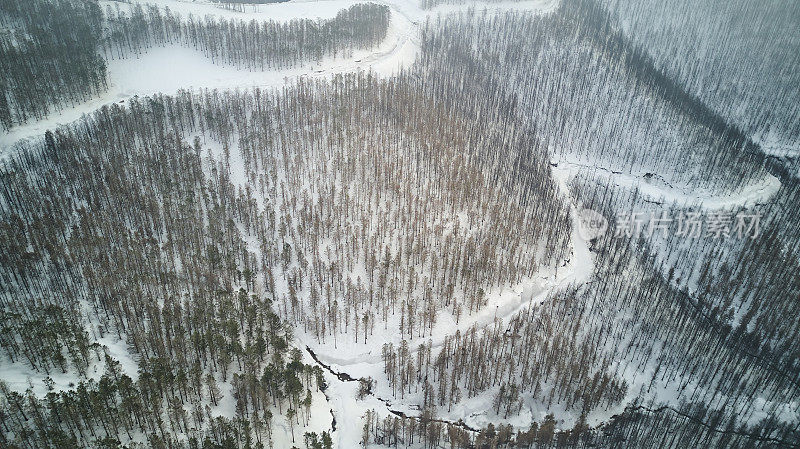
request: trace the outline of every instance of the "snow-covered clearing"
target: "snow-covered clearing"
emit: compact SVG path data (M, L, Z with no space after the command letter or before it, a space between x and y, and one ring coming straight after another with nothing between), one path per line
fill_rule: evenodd
M385 41L372 50L354 51L348 55L303 64L293 69L257 71L240 70L235 67L215 64L198 51L177 45L153 48L139 58L112 59L108 61L108 90L98 98L53 113L45 119L14 127L8 132L0 134L0 161L11 155L15 143L28 138L40 136L47 130L73 122L105 105L124 102L133 97L160 93L172 94L182 89L239 89L256 87L277 88L300 78L330 78L333 74L363 71L371 71L382 76L390 76L402 68L408 67L415 61L419 48L421 27L427 19L468 10L495 12L522 10L538 13L552 12L557 6L557 0L534 0L521 2L471 3L460 5L445 5L429 10L423 10L415 0L380 0L374 2L387 5L392 13ZM245 12L238 12L207 1L151 0L132 0L137 3L157 5L186 16L204 17L208 15L226 19L288 21L292 19L330 19L343 9L361 2L357 0L296 0L280 3L247 7ZM127 3L103 0L101 6L115 8L131 8Z
M75 121L101 107L116 102L123 104L129 98L161 93L172 94L182 89L237 89L257 87L266 88L276 88L301 78L328 78L334 74L370 70L380 74L389 74L413 62L418 48L416 26L399 14L393 14L386 38L375 50L354 51L345 57L330 58L285 70L247 71L228 65L214 64L199 51L177 45L152 48L139 58L114 59L108 61L108 90L100 97L53 114L46 119L19 126L0 136L0 158L6 157L15 143L23 139L41 135L47 130Z

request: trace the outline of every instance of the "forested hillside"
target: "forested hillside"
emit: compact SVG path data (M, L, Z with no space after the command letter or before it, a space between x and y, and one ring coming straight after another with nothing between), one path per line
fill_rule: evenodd
M754 138L771 154L797 156L800 132L800 75L797 70L800 56L796 50L800 42L800 30L797 26L800 13L800 4L792 1L772 1L761 4L747 1L724 2L704 1L679 1L668 6L663 2L603 0L610 13L616 17L619 27L632 41L650 54L655 64L688 91L699 98L731 124Z
M0 80L0 123L4 130L25 121L42 119L54 108L63 108L88 99L105 89L106 77L105 62L98 52L103 32L102 22L103 15L97 2L81 2L68 0L19 2L15 0L3 0L0 4L0 58L2 62Z
M642 1L577 0L473 3L396 0L378 2L229 2L36 0L25 4L0 0L2 64L0 109L8 143L0 151L0 448L263 448L800 447L800 239L799 186L794 155L798 118L795 97L798 10L785 3L740 5L754 17L752 31L732 7L712 1L653 7ZM119 85L121 69L140 63L159 74L148 53L192 55L219 88L203 88L204 78L185 72L187 88L154 94Z

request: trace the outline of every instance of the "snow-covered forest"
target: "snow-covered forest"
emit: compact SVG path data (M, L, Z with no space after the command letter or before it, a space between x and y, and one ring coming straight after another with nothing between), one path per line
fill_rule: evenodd
M0 0L0 448L300 448L800 447L800 59L800 3L792 1L516 0L291 0L285 1L141 0Z

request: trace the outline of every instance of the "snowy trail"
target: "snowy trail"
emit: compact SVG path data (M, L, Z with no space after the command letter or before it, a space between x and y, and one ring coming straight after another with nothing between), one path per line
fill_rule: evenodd
M358 388L357 378L371 376L376 379L381 379L378 375L383 372L383 364L380 355L371 352L344 357L333 356L331 348L323 346L313 350L310 346L314 344L309 337L301 334L296 336L316 362L325 369L325 373L329 386L326 396L337 424L337 428L333 435L338 448L347 448L354 441L360 441L361 419L368 410L373 410L382 418L389 415L418 416L420 411L414 408L416 401L413 394L404 399L400 398L382 399L375 391L361 400L356 400L356 392ZM573 206L573 251L570 261L557 277L546 282L545 288L530 298L510 308L500 317L504 322L524 308L543 301L548 294L571 284L579 284L588 280L591 275L594 265L587 243L577 232L577 214ZM451 412L440 414L438 422L455 423L465 429L472 431L483 426L480 413L475 413L477 402L479 410L485 408L485 403L478 397L476 401L456 407ZM435 338L433 344L434 348L441 346L443 338ZM459 326L462 331L476 323ZM489 324L494 320L494 316L489 321L477 324Z
M433 348L441 347L445 335L452 335L458 330L463 332L473 326L489 325L497 319L502 319L504 323L527 307L543 302L548 295L571 285L579 285L590 280L594 269L594 259L587 242L578 231L578 206L571 203L573 225L572 238L572 252L566 265L558 268L557 272L542 276L539 281L534 279L524 285L500 294L472 320L464 320L457 326L448 328L446 332L434 332L432 337L414 339L411 348L415 351L415 344L431 341ZM615 184L626 187L639 187L643 194L664 201L692 204L707 208L718 208L749 204L768 199L780 188L780 182L771 175L761 182L747 187L741 193L734 195L707 195L686 193L677 189L648 185L642 186L642 179L633 176L610 173L610 178ZM379 379L384 369L380 349L357 352L351 347L335 350L328 344L319 345L306 335L297 335L304 343L315 351L319 360L337 372L353 378L372 376ZM382 415L399 411L414 414L415 397L411 396L404 400L399 398L375 405L373 400L367 403L351 402L343 404L344 397L333 401L334 408L333 412L339 422L354 417L354 410L362 414L369 408L380 410ZM568 183L577 171L592 168L575 163L571 164L561 161L551 170L561 193L570 201ZM441 417L454 421L461 419L470 426L481 427L483 417L473 403L465 403ZM355 382L342 381L332 376L331 382L353 386Z
M765 203L781 189L781 181L772 174L768 174L762 179L746 186L738 191L721 194L712 194L687 188L683 189L668 185L661 185L649 180L643 175L628 174L562 157L552 163L554 171L564 172L564 176L570 177L581 171L594 171L604 173L607 179L616 186L631 189L638 188L641 195L650 201L668 205L674 203L681 205L700 207L706 209L728 209L743 206L752 206Z

